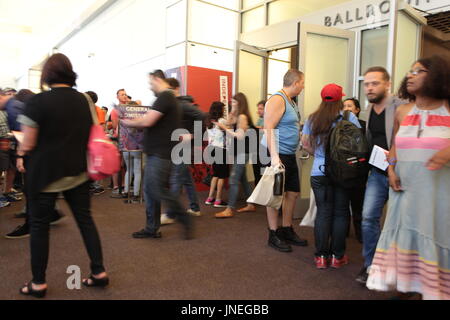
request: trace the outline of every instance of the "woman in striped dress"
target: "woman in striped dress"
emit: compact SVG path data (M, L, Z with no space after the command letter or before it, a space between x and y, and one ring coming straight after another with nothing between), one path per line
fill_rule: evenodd
M389 175L390 191L387 218L378 245L367 283L369 289L384 291L396 290L402 293L420 293L423 299L450 299L450 110L449 106L450 90L450 71L446 60L436 57L421 59L414 64L403 81L399 91L399 96L412 102L401 106L397 109L395 124L396 137L389 154Z

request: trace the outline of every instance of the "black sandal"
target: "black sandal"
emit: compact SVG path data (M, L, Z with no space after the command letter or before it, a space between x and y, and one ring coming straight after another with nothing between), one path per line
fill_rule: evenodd
M92 275L89 275L91 276L87 279L84 279L82 282L84 286L89 287L105 287L109 284L109 280L108 276L101 278L100 279L96 278ZM92 282L93 283L89 283L89 278Z
M47 290L47 289L38 290L34 290L32 287L32 282L28 282L30 283L27 283L19 290L20 294L28 296L32 296L36 298L41 298L45 297ZM23 289L24 289L27 288L28 290L28 292L24 292Z

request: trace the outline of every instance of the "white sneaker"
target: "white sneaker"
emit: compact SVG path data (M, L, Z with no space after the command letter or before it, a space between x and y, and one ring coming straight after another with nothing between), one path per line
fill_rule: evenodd
M188 208L187 213L193 216L200 216L202 215L200 211L195 211L191 209L189 209Z
M172 219L167 216L167 214L162 214L161 217L161 225L164 225L171 224L175 223L175 219Z

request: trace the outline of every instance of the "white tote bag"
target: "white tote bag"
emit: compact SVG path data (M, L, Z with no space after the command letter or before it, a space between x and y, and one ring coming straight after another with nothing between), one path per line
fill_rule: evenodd
M301 226L305 226L314 227L315 224L315 220L317 212L317 208L316 204L313 190L311 188L310 197L310 205L308 210L304 217L299 225Z
M285 170L284 165L273 167L266 167L264 173L259 182L255 188L251 196L247 200L248 203L252 203L260 205L277 209L281 207L283 199L283 195L277 196L273 194L275 178L276 174L282 172L284 179ZM284 184L283 186L283 190L282 194L284 194Z

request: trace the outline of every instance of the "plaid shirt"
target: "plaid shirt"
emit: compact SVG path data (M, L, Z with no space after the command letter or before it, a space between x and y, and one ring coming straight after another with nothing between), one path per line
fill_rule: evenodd
M0 138L5 138L10 131L8 125L7 113L4 111L0 111Z

